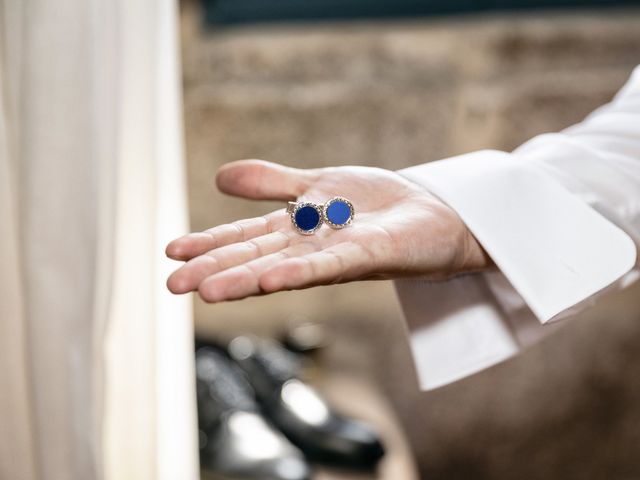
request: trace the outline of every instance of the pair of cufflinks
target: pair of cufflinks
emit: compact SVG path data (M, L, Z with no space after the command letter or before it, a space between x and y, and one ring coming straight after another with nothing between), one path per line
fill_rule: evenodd
M344 197L334 197L324 204L317 204L309 202L288 202L287 212L290 215L292 224L297 231L302 234L309 235L315 233L324 222L330 227L334 229L340 229L346 227L353 221L354 213L354 209L352 203Z

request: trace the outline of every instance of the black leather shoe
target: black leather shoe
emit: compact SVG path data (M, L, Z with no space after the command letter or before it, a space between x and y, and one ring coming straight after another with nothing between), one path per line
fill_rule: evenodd
M376 433L366 424L346 418L331 409L317 391L298 379L300 364L300 357L274 341L244 336L235 338L229 345L228 350L230 355L246 373L248 378L265 413L278 428L313 461L347 468L367 470L373 469L385 451Z
M201 465L207 472L207 478L230 480L307 480L311 478L310 469L301 451L293 445L284 435L269 424L263 416L255 399L253 391L242 372L222 351L212 347L202 347L196 351L196 366Z

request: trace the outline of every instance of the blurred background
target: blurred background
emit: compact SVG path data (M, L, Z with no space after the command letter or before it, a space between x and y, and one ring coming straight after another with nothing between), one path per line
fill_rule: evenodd
M232 199L215 191L213 180L217 168L229 160L257 157L302 168L352 164L397 169L482 148L510 150L535 135L567 127L610 99L640 60L640 9L629 2L566 2L559 10L557 2L416 2L329 1L183 0L181 8L185 111L191 226L196 231L237 219L260 215L284 205ZM640 474L640 320L627 312L640 310L640 291L637 287L611 296L544 342L515 359L464 381L424 394L418 388L399 306L390 282L369 282L278 294L218 305L207 305L196 298L196 334L201 339L224 340L246 332L278 337L307 322L324 326L325 345L317 355L314 382L342 411L369 419L382 432L389 452L376 474L356 476L322 470L317 478L454 479L638 479ZM547 9L521 9L534 3Z

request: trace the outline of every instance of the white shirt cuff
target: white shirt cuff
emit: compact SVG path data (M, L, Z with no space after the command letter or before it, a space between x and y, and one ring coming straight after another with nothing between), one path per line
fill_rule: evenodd
M486 150L401 170L400 174L424 186L456 211L499 268L541 322L547 322L616 281L634 266L636 259L636 246L628 235L562 186L559 182L534 164L503 152Z
M620 278L635 265L636 248L630 237L568 190L542 168L513 155L497 151L482 151L404 169L399 173L426 188L454 208L497 265L501 271L464 276L440 284L414 280L396 281L396 287L406 317L412 351L421 388L433 389L475 373L506 359L555 330L542 324L570 313L590 300L592 296Z

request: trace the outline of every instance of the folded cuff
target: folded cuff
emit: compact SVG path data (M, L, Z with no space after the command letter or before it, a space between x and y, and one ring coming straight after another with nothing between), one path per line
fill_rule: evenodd
M425 187L455 210L512 285L542 323L549 321L616 281L634 266L636 257L636 246L628 235L562 186L558 181L536 165L504 152L485 150L401 170L400 174Z
M406 169L398 173L430 190L457 212L498 266L501 271L461 277L444 283L430 283L417 280L396 281L396 287L405 315L410 336L410 344L421 388L427 390L448 384L501 362L517 353L523 347L536 342L554 329L540 324L573 313L591 300L595 294L617 280L634 266L637 249L630 237L568 190L544 168L518 156L496 151L481 151Z

